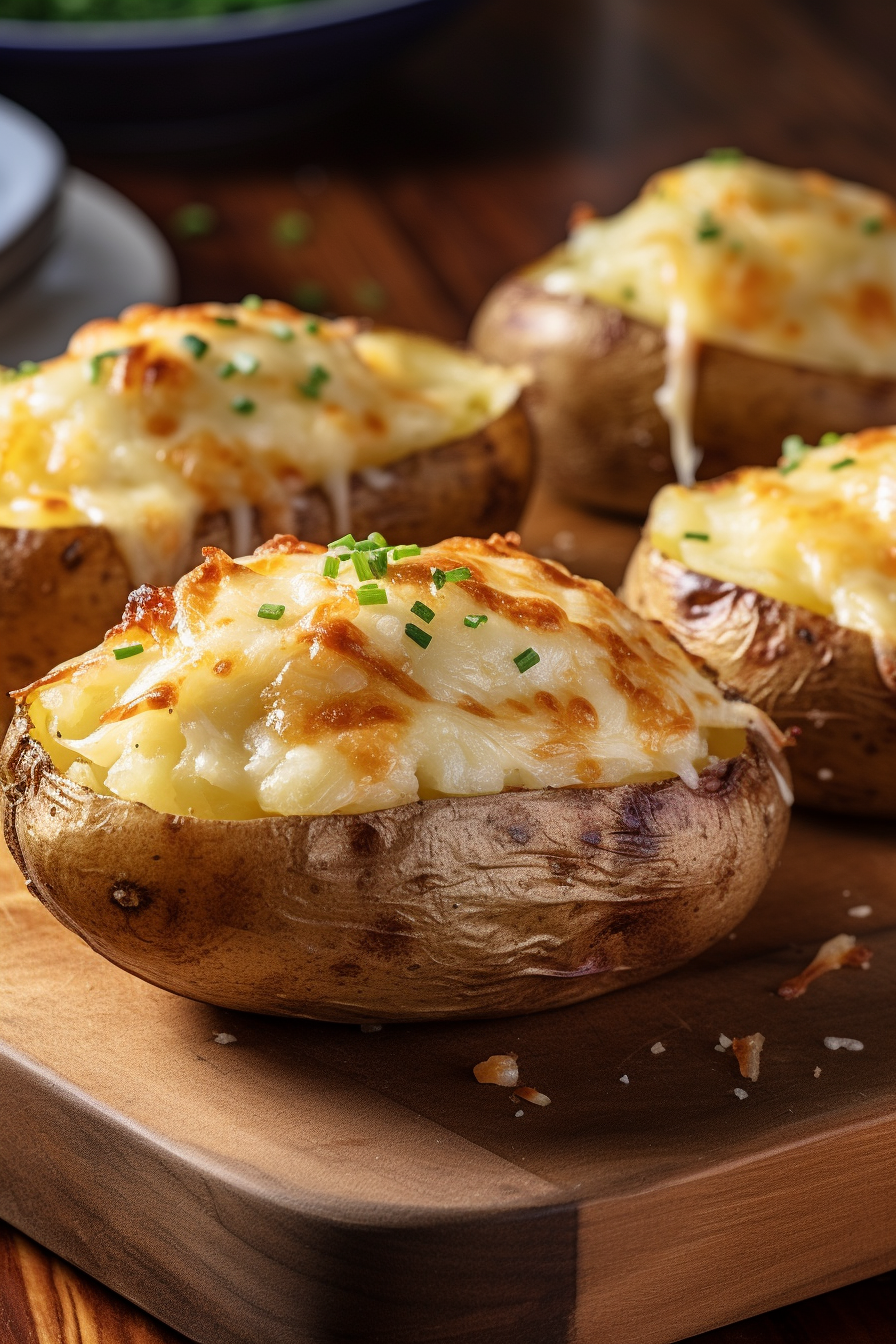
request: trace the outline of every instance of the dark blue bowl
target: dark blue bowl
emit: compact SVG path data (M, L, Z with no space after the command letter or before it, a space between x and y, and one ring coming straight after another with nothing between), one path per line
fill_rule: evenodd
M109 150L172 150L251 142L334 104L351 83L366 78L418 36L461 7L468 0L307 0L293 5L199 19L95 23L73 23L0 20L0 92L38 114L71 141Z

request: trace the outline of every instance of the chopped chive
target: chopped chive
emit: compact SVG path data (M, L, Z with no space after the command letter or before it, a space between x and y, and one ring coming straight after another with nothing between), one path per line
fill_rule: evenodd
M125 351L121 349L111 349L92 356L87 363L87 368L89 381L94 384L98 383L100 378L103 364L106 360L116 358Z
M629 284L624 286L621 291L621 298L626 301L633 301L636 297L636 290L634 286Z
M256 408L256 402L245 396L238 396L231 401L231 409L235 412L242 415L247 415L253 413Z
M115 659L122 660L141 654L144 650L144 646L140 643L127 646L118 647L113 650Z
M710 535L706 533L694 532L689 532L683 533L683 539L694 540L704 542L710 542Z
M440 590L443 588L446 581L446 577L445 572L438 568L434 568L431 572L431 576L432 582L436 589Z
M257 357L251 354L244 352L236 352L232 358L232 362L236 370L240 373L246 375L250 375L256 372L259 367L259 361Z
M421 554L421 548L415 544L392 547L392 559L394 563L403 559L410 558Z
M351 559L358 577L360 580L372 580L373 574L365 554L354 549L351 553Z
M461 566L446 572L444 577L446 582L459 582L471 579L471 572L467 566Z
M262 604L258 610L257 615L260 618L278 621L283 615L285 611L285 605L279 604Z
M884 226L882 218L872 217L862 221L861 226L862 232L869 236L881 232Z
M387 594L385 589L378 586L360 587L357 593L359 604L363 606L372 605L380 605L387 604Z
M803 451L807 447L801 435L796 434L792 434L785 437L782 442L782 452L785 457L792 456Z
M208 236L214 232L218 223L218 212L210 205L196 202L183 205L174 212L169 220L171 231L177 236L184 239L194 239Z
M17 376L22 377L28 376L40 372L42 366L40 363L30 360L24 360L19 363L15 372Z
M216 324L225 327L238 327L238 321L236 318L228 316L216 316L214 320Z
M474 614L465 616L464 621L464 626L475 629L488 622L488 616L485 614Z
M704 211L701 215L696 234L698 241L711 241L719 238L722 234L723 230L721 225L717 222L709 211Z
M379 586L375 581L368 581L360 584L359 587L359 591L364 590L375 588Z
M367 553L367 558L371 568L375 575L380 578L385 577L388 567L388 554L386 549L379 549Z
M275 219L272 230L275 240L282 245L288 246L297 245L305 241L310 235L313 227L311 218L305 211L296 209L284 212Z
M422 648L426 649L431 642L433 636L411 623L405 625L405 634Z
M832 431L828 431L823 434L819 441L819 446L829 446L838 443L843 436L839 433Z
M385 548L387 545L386 539L381 533L374 531L369 534L367 539L375 543L378 548Z
M520 673L524 673L540 662L540 657L532 648L528 648L513 659Z
M236 372L236 366L232 361L227 361L217 369L217 376L222 379L227 379L233 376Z
M340 558L334 555L329 555L324 559L323 570L323 576L330 578L337 578L340 570Z
M742 160L744 156L743 151L735 147L719 147L708 150L705 155L705 158L713 162L733 162Z
M308 335L317 335L320 330L320 323L316 321L312 320L306 323L305 330Z
M801 459L798 459L787 462L779 468L779 473L785 475L797 469L801 464Z
M207 342L197 335L191 333L183 336L181 343L193 356L197 360L201 359L205 354L209 347Z
M379 311L385 307L387 297L385 287L375 279L366 279L359 282L354 286L353 293L354 302L363 310L374 312Z
M320 282L312 279L306 279L296 284L292 291L293 299L297 307L302 310L315 313L321 312L327 305L329 297L327 290Z
M270 332L278 340L282 342L287 342L292 341L295 337L295 333L292 327L281 321L271 323Z
M352 534L349 533L333 541L328 544L328 549L332 550L340 546L345 546L350 549L354 549L356 542Z
M356 542L355 549L365 551L370 551L378 549L377 543L369 538L367 539Z
M302 395L310 399L317 399L323 386L331 377L330 372L320 365L314 365L309 372L304 383L298 383L297 388Z
M255 294L249 294L244 297L241 302L242 306L250 310L257 311L262 307L263 301L259 295Z
M836 471L855 464L856 459L851 457L847 457L831 465L829 470Z
M428 624L432 622L435 614L433 610L420 601L416 601L411 608L412 613Z

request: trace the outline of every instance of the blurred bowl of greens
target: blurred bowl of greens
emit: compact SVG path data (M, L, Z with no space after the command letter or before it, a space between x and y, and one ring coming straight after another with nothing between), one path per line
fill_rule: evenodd
M298 123L339 101L354 82L365 80L412 42L468 0L0 0L0 92L39 115L74 145L111 151L188 150L252 143Z

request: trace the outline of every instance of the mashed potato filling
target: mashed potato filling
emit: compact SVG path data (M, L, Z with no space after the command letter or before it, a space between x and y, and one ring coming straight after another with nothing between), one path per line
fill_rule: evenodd
M285 304L261 302L254 306L206 304L167 310L144 304L125 312L119 321L94 321L76 333L65 356L19 371L0 371L0 526L33 529L89 524L109 529L129 566L133 582L169 583L186 568L198 518L204 513L230 512L237 549L249 547L253 508L263 510L272 531L292 527L292 499L313 485L326 489L344 528L349 474L382 467L418 451L468 436L501 416L517 399L526 374L486 364L476 356L428 338L395 331L369 331L348 320L332 322L300 313Z
M748 468L691 489L668 485L655 497L646 529L655 548L691 569L829 617L839 625L896 642L896 429L876 429L838 438L821 447L809 448L796 439L785 441L785 456L779 469Z
M281 537L242 561L209 547L204 563L170 588L143 588L132 594L124 619L98 648L60 667L17 696L27 703L35 735L60 771L79 784L173 814L240 819L275 814L360 813L434 797L494 794L513 789L609 786L679 777L693 787L706 764L741 753L748 725L775 733L758 710L725 697L663 630L633 614L603 586L518 550L514 536L485 541L457 537L432 548L407 547L354 550L347 543L324 549Z

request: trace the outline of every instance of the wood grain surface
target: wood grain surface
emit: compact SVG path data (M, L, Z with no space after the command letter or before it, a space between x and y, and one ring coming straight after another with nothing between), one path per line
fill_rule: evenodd
M288 1079L300 1115L304 1091L325 1099L331 1119L301 1144L325 1172L355 1170L357 1126L368 1121L372 1095L395 1170L382 1179L370 1144L366 1175L386 1199L408 1184L422 1126L439 1146L437 1187L449 1202L463 1194L462 1165L475 1154L476 1189L484 1199L552 1201L556 1188L587 1204L580 1234L591 1268L579 1283L579 1344L635 1338L667 1308L664 1284L679 1276L673 1302L682 1333L770 1306L783 1279L804 1295L882 1268L873 1232L888 1218L881 1126L890 1112L894 909L892 838L874 826L798 823L772 892L739 932L681 975L605 1001L613 1015L572 1029L558 1013L519 1023L520 1041L553 1107L511 1121L499 1089L475 1089L465 1070L494 1045L494 1024L421 1044L411 1028L352 1039L335 1028L314 1033L314 1047L267 1038L268 1024L247 1018L236 1059ZM896 96L891 65L896 19L887 0L622 0L486 0L401 64L373 77L357 98L305 131L247 154L176 162L81 160L140 204L173 237L186 299L237 298L249 291L369 315L460 340L489 285L561 238L571 203L588 198L603 212L624 206L649 172L718 144L733 143L782 163L816 166L896 191ZM113 1091L105 1102L149 1121L174 1110L185 1079L176 1047L192 1037L221 1088L211 1139L227 1130L230 1079L208 1044L212 1011L172 1000L163 1016L167 1033L148 1094L134 1071L145 986L127 980L96 1038L95 975L74 943L51 965L53 993L42 1000L44 1063L63 1079L78 1068ZM127 1148L113 1165L125 1231L111 1216L108 1149L100 1140L83 1155L80 1214L64 1206L76 1143L63 1122L70 1101L50 1088L61 1110L46 1136L14 1102L4 1122L36 1192L6 1211L50 1243L85 1265L90 1244L100 1248L94 1268L141 1281L157 1310L189 1254L172 1235L167 1275L134 1260L125 1217L134 1172ZM11 1228L0 1227L0 1344L157 1344L182 1337ZM853 1344L888 1339L896 1313L896 1275L885 1274L702 1336L719 1344ZM633 534L622 523L592 520L555 501L542 483L524 526L527 545L617 585ZM871 902L878 955L872 972L828 977L795 1006L768 997L776 976L791 973L811 945L843 927L845 907ZM479 1284L479 1313L490 1287L514 1334L548 1344L553 1325L513 1317L514 1297L562 1320L569 1303L563 1276L518 1287L531 1262L511 1238L507 1283ZM362 1297L392 1272L377 1315L349 1302L328 1337L399 1341L404 1246L362 1270ZM706 1050L709 1031L753 1028L773 1014L762 1081L743 1105L730 1098L730 1059ZM707 1172L704 1228L686 1226L659 1114L677 1137L670 1158L685 1173ZM183 1184L171 1158L157 1170L225 1236L232 1208L215 1206L206 1177ZM175 210L194 200L214 205L219 223L210 237L184 241L170 229ZM824 1054L819 1080L801 1068L829 1028L866 1038L863 1055ZM0 948L44 917L31 901L17 895L16 914L0 913ZM274 238L277 217L300 207L314 225L307 243L287 247ZM270 1115L255 1102L233 1144L240 1157L255 1156L253 1133ZM826 1163L802 1162L819 1116L835 1140ZM845 1252L833 1278L823 1266L821 1224L836 1229ZM634 1234L625 1212L646 1181L653 1193ZM763 1211L777 1190L777 1242L763 1235ZM706 1270L700 1293L687 1290L695 1261ZM621 1069L642 1075L619 1100ZM654 1248L650 1271L639 1272L643 1240ZM644 1053L659 1035L668 1048L658 1059ZM582 1181L583 1144L595 1163ZM768 1156L760 1172L749 1164L760 1149Z

